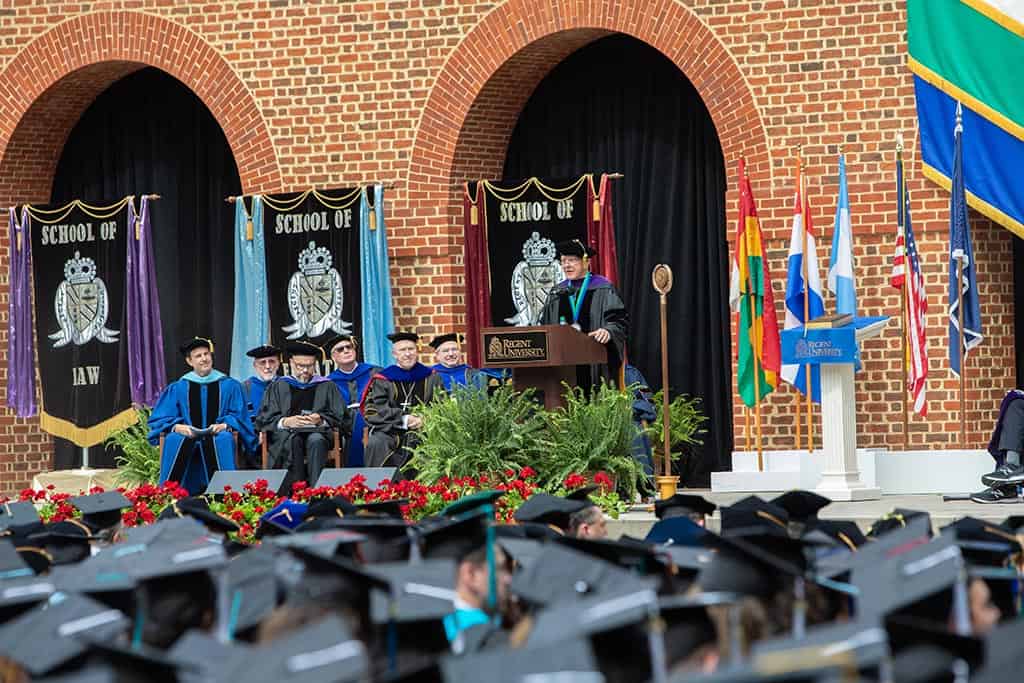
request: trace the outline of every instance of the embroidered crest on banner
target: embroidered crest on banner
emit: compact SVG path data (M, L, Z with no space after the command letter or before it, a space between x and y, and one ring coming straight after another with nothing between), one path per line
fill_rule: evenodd
M555 258L556 250L554 242L546 238L542 238L538 232L533 232L530 238L523 245L522 251L524 259L517 264L512 274L511 285L512 299L518 314L511 318L506 318L505 322L518 326L530 326L538 324L550 291L556 285L566 278L560 264Z
M97 275L95 261L89 257L83 258L77 250L72 258L67 260L64 267L65 280L58 286L54 301L56 317L60 330L47 336L54 341L53 347L61 347L71 343L82 345L94 338L103 343L118 343L119 331L108 329L106 325L109 313L109 299L106 284Z
M331 330L338 334L351 334L351 323L342 320L343 300L343 288L341 274L332 266L333 260L328 248L318 246L312 240L299 256L299 270L290 277L287 293L289 311L293 319L293 324L282 327L290 339L305 337L318 337Z

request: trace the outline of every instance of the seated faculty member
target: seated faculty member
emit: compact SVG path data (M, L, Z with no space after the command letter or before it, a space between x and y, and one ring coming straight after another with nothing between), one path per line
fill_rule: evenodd
M277 378L281 363L281 350L273 346L265 345L253 348L246 352L247 356L253 358L254 374L242 382L248 406L250 417L254 420L259 411L263 395L268 385Z
M436 363L431 368L442 380L445 390L450 391L456 386L469 386L483 388L486 384L486 377L478 370L463 362L463 353L461 345L462 335L457 333L450 333L435 337L429 344L433 348Z
M181 345L180 350L191 370L176 381L169 384L157 400L149 419L149 441L156 446L161 435L165 435L161 456L159 482L176 481L194 495L204 492L214 472L220 469L234 470L235 466L235 446L232 432L237 433L245 450L255 450L256 442L241 384L213 367L213 343L208 339L196 337Z
M443 391L442 379L429 368L418 361L418 335L410 332L389 333L388 338L392 343L392 353L395 363L373 376L362 399L362 412L370 431L365 451L367 467L402 467L409 458L410 450L416 443L416 432L423 426L421 417L411 414L411 410L415 405L429 403L438 391Z
M614 286L604 277L590 271L591 260L597 252L576 239L557 244L563 271L567 279L553 287L549 293L541 318L541 325L553 325L562 322L572 325L608 348L608 366L579 367L577 373L580 386L589 387L596 383L601 375L614 381L618 376L628 339L629 317L624 303Z
M335 384L324 377L316 374L317 362L322 359L322 350L314 344L304 341L295 341L288 344L286 350L289 356L289 373L268 385L260 409L255 421L256 430L267 433L270 467L289 469L286 489L299 480L314 485L326 463L326 458L333 441L332 429L338 429L343 440L351 435L351 417Z
M344 403L354 413L352 437L349 441L346 463L346 467L362 467L364 463L364 452L363 435L365 424L362 414L358 409L361 398L373 375L380 371L380 367L357 361L358 347L356 338L350 335L342 335L331 341L328 347L335 369L327 376L338 388Z

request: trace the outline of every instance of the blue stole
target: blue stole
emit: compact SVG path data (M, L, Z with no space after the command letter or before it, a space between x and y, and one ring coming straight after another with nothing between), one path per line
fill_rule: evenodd
M274 380L266 381L255 375L248 378L245 384L248 388L248 394L247 398L250 417L254 419L259 411L262 400L262 397L265 392L267 386Z
M360 362L350 374L337 369L329 374L328 378L337 386L346 406L360 402L363 394L372 377L373 366ZM364 463L363 431L365 426L365 422L361 410L355 408L354 415L353 428L348 450L348 456L345 463L347 467L362 467ZM352 382L356 384L356 396L351 395L349 389Z
M466 364L462 364L449 368L439 363L432 366L433 371L441 377L445 389L450 392L455 385L468 386L468 372L471 368Z
M396 365L389 366L380 372L379 374L389 381L410 383L423 380L430 376L434 372L431 368L417 362L413 367L408 370L404 370Z

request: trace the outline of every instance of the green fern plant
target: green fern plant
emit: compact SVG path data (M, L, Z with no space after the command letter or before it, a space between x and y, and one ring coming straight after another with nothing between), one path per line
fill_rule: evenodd
M509 385L503 385L491 394L474 388L458 387L451 397L443 395L414 411L423 418L423 426L419 433L419 442L405 468L416 472L417 480L429 485L444 477L474 477L530 466L535 468L542 454L541 437L546 423L532 398L532 391L518 393Z
M160 465L160 457L159 448L148 443L148 420L152 409L144 407L136 407L137 422L123 429L114 432L105 440L105 448L110 449L119 449L114 458L118 466L117 482L122 485L135 486L146 483L156 483L159 477Z
M701 409L701 398L679 393L669 404L670 426L670 452L672 461L678 460L689 447L703 444L702 435L707 434L704 426L708 419ZM651 441L655 467L659 472L663 458L664 432L662 406L663 392L658 390L651 399L657 410L657 418L648 427L647 433Z
M545 455L537 467L542 487L552 490L558 487L569 474L604 471L615 477L617 489L625 492L631 502L637 491L639 482L644 475L642 467L630 454L631 444L639 432L632 419L632 394L628 391L623 391L610 384L603 383L593 389L589 398L581 388L565 387L566 405L546 414L548 427L543 440Z

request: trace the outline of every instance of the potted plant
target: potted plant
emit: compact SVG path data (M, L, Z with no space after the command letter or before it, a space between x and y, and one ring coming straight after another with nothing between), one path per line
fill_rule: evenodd
M159 478L160 466L160 455L158 447L150 444L147 439L148 431L148 422L151 409L137 406L135 410L138 418L136 422L120 430L114 432L105 440L106 449L120 449L114 456L119 469L117 480L119 484L128 485L155 484Z
M704 426L708 419L701 409L701 398L679 393L669 404L670 426L669 440L671 461L676 461L693 446L703 444L702 435L706 433ZM651 442L655 465L664 462L664 429L662 409L663 391L659 390L652 398L652 403L658 407L657 417L646 429Z
M594 387L589 397L580 387L566 387L564 406L545 414L548 426L542 441L546 454L537 467L542 486L550 490L557 489L571 473L592 474L603 471L612 477L616 489L625 493L630 502L635 497L640 479L644 476L642 466L631 454L631 446L639 430L632 420L632 395L606 382Z

